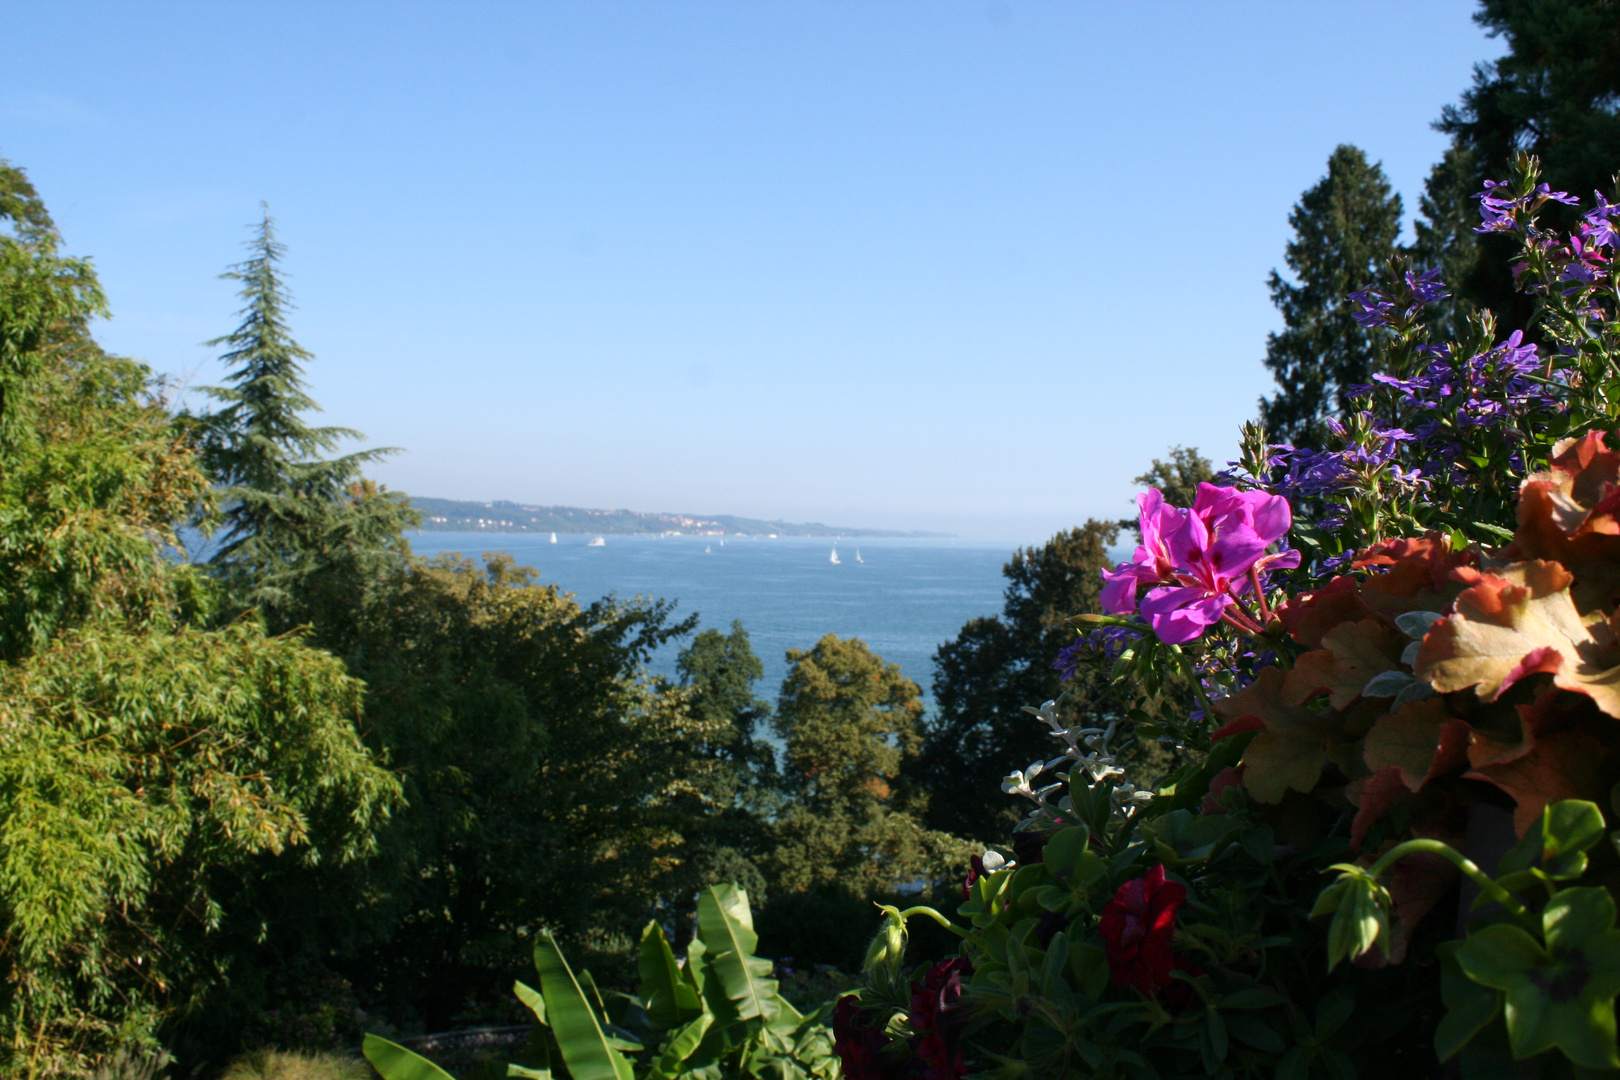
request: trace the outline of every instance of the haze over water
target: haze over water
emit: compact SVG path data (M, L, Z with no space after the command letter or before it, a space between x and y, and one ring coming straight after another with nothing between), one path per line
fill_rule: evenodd
M732 620L741 620L766 671L755 692L773 701L787 672L786 649L809 649L824 633L860 638L929 693L933 675L933 654L941 643L955 637L968 619L1000 613L1005 582L1000 570L1013 551L1005 544L953 539L864 539L839 542L840 565L829 562L833 542L826 538L728 538L608 535L602 547L587 547L588 535L561 535L553 546L545 534L421 532L409 535L413 550L423 555L455 551L471 557L502 550L586 604L614 592L623 600L639 594L677 601L676 618L699 613L701 629L729 630ZM673 677L678 646L661 650L649 666L655 672Z

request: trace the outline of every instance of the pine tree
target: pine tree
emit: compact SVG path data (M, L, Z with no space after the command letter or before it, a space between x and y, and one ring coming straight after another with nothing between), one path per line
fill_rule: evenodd
M247 245L252 255L221 276L241 283L242 322L232 333L206 343L227 348L220 360L229 367L228 385L207 391L225 406L204 421L203 455L224 507L218 545L211 559L241 604L260 608L277 628L327 616L344 625L357 589L380 569L377 563L403 551L402 530L416 520L402 496L387 493L361 476L362 466L394 451L378 448L327 458L343 440L363 437L349 428L309 425L305 415L320 408L305 390L303 364L314 358L292 338L286 315L293 308L279 264L285 253L267 208ZM346 637L333 625L328 636Z
M1373 350L1367 333L1353 320L1348 294L1372 284L1395 252L1402 206L1380 167L1355 146L1339 145L1329 158L1327 176L1305 192L1288 217L1296 236L1286 247L1285 260L1295 280L1289 282L1274 270L1268 281L1273 301L1283 315L1285 329L1268 336L1266 362L1280 390L1260 403L1261 417L1275 440L1319 447L1327 433L1327 419L1348 410L1350 388L1367 382L1372 372Z

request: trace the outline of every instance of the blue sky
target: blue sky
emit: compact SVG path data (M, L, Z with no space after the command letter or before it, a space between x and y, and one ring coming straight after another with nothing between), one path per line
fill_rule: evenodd
M115 312L101 339L196 387L222 377L203 341L234 326L232 284L220 280L265 199L279 222L296 300L295 335L318 356L307 375L327 419L406 451L376 470L383 482L419 495L778 517L1032 542L1092 515L1118 517L1148 459L1182 443L1224 461L1269 380L1262 366L1265 334L1279 324L1263 283L1288 238L1287 211L1341 141L1379 158L1411 209L1444 140L1428 126L1468 83L1472 64L1502 51L1471 22L1472 3L985 3L82 3L13 0L0 79L0 154L29 170L75 252L94 257Z

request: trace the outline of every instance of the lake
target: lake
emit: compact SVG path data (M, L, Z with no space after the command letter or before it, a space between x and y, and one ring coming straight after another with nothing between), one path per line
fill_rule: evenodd
M866 539L838 543L840 565L831 564L832 541L825 538L716 537L607 535L603 547L587 547L589 536L561 534L554 546L545 534L430 532L410 533L412 550L424 555L455 551L471 557L502 550L585 603L615 593L621 598L642 595L677 601L677 617L698 613L701 627L728 630L733 620L741 620L766 671L758 695L773 701L787 670L784 653L791 648L807 649L826 633L859 638L929 692L933 675L933 653L971 618L1000 613L1005 582L1000 570L1013 552L1006 546L951 539ZM673 676L677 647L659 651L649 666L657 673Z

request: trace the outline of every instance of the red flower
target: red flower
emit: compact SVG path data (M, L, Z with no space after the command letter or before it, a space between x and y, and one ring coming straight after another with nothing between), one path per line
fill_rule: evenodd
M835 1008L833 1022L835 1049L841 1061L843 1074L849 1080L889 1080L898 1073L894 1062L882 1052L891 1041L873 1015L862 1010L858 996L852 994L839 998Z
M939 962L931 968L920 985L914 984L908 1021L917 1035L913 1047L922 1080L959 1080L965 1072L959 1037L961 1025L957 1012L962 993L961 978L972 974L973 966L969 960L959 958Z
M1166 880L1165 868L1162 862L1142 877L1125 882L1102 910L1099 925L1114 984L1121 987L1133 987L1151 997L1172 983L1171 973L1177 966L1171 945L1177 911L1186 898L1186 886Z

